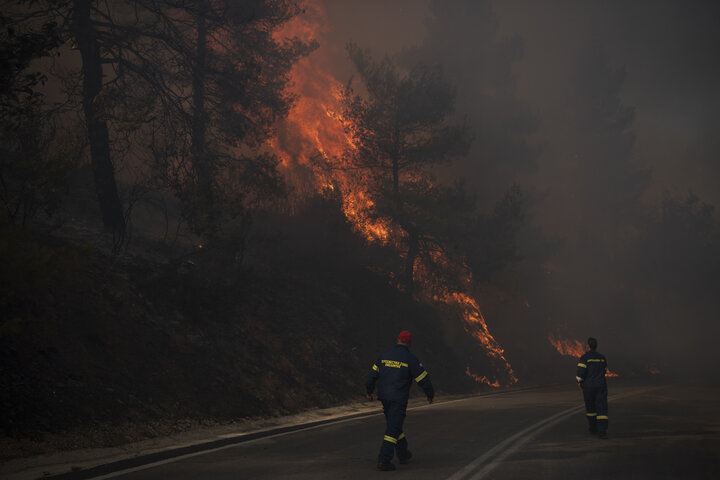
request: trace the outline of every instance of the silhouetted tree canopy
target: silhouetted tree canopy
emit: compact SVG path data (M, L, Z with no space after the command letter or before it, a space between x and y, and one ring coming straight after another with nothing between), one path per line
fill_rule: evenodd
M248 2L216 1L186 2L144 0L140 2L152 14L154 39L150 42L157 47L145 51L148 63L154 65L153 75L145 79L159 98L151 141L153 156L153 175L182 199L185 215L195 232L211 237L217 234L224 223L240 216L249 203L271 199L281 193L282 181L276 169L277 158L264 147L278 119L286 115L294 99L286 88L291 68L296 60L312 51L316 45L305 43L295 38L277 38L278 28L302 11L294 2L283 0L256 0Z
M405 73L389 58L378 61L355 44L350 43L347 47L350 58L354 64L368 96L357 94L350 81L344 92L345 116L352 126L349 131L357 149L350 152L350 163L363 170L373 179L374 194L378 197L379 213L392 219L404 231L406 264L404 271L406 286L412 290L415 263L423 245L428 244L431 236L428 217L437 217L421 207L440 194L430 181L431 168L467 151L470 139L467 126L448 123L448 116L454 109L455 90L444 78L441 67L418 64Z
M518 262L522 259L518 250L517 239L526 215L526 208L524 198L519 186L515 185L496 204L492 215L476 215L472 220L468 228L469 236L467 243L467 260L476 281L488 281L493 274L501 270L510 264Z
M227 222L229 230L247 229L246 212L249 205L277 197L283 189L276 158L265 145L278 119L286 115L294 99L286 88L294 61L316 48L295 38L283 38L279 28L302 11L296 3L288 0L257 0L242 2L216 0L198 1L126 0L119 2L38 0L21 2L10 18L3 17L3 26L22 22L44 25L39 32L22 34L8 26L2 43L10 69L3 68L3 104L28 91L43 78L40 74L19 74L29 62L65 41L72 49L67 55L78 59L79 71L61 74L69 100L64 110L81 112L86 129L96 193L105 228L113 233L118 245L124 238L132 189L168 190L182 201L182 214L195 232L207 237L216 236ZM119 189L116 174L121 167L133 177L134 185ZM230 226L239 218L242 225Z
M39 102L41 95L35 88L46 81L46 76L42 72L29 70L31 63L39 58L51 55L61 42L56 23L49 20L37 29L20 19L8 17L4 11L0 16L0 111L7 125L12 123L7 121L24 108L32 108L32 104Z
M461 0L455 1L431 0L430 5L431 15L427 22L427 34L420 45L409 48L400 55L401 65L407 68L419 62L442 64L447 77L457 88L458 115L467 116L475 139L467 154L453 164L451 171L454 176L463 175L469 188L476 192L483 207L487 208L509 188L519 174L536 168L540 149L530 142L530 137L537 131L539 122L529 105L517 97L515 66L524 59L524 40L516 34L504 38L500 32L498 18L491 0Z
M0 17L0 115L3 120L0 126L0 198L3 220L11 224L25 226L29 224L40 211L51 213L59 204L68 170L74 162L77 151L71 147L68 139L58 134L54 118L42 108L43 96L38 90L47 80L46 75L32 65L39 58L53 55L61 42L57 24L49 20L38 25L21 16L14 17L8 16L4 12Z

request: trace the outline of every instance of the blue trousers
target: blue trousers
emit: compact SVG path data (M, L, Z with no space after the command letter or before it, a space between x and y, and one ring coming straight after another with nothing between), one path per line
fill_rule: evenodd
M589 429L594 432L606 432L608 428L608 413L607 390L606 386L592 387L587 387L583 386L583 392Z
M406 415L407 403L403 403L392 401L382 400L383 410L386 420L386 428L384 438L380 450L378 461L383 463L390 462L393 458L396 451L399 459L403 460L407 458L408 444L403 431L403 425Z

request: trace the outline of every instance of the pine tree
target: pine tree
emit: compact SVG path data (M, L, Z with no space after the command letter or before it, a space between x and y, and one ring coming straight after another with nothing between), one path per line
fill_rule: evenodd
M368 94L365 98L357 94L350 82L344 93L345 117L352 126L350 132L358 149L353 151L351 162L371 176L380 215L390 218L402 229L405 246L404 280L409 291L413 288L415 263L424 245L431 242L430 223L426 217L427 211L420 208L420 203L440 193L432 184L431 175L432 168L466 152L471 140L466 125L450 124L447 120L454 107L455 90L445 79L441 67L419 63L404 74L390 57L377 61L366 51L353 44L348 44L348 52Z

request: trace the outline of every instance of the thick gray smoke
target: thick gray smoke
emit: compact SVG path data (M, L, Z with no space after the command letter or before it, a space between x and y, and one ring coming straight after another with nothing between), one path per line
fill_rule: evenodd
M702 363L718 333L720 253L717 215L706 204L720 206L720 142L716 131L720 118L720 28L720 3L711 0L688 2L665 0L624 1L516 0L510 1L462 0L331 2L326 3L339 72L348 76L353 72L342 57L343 42L351 40L379 55L394 55L407 66L417 61L441 64L457 88L456 116L467 119L476 135L470 154L443 173L449 178L463 178L488 210L515 181L529 198L529 224L521 243L525 260L515 271L519 288L515 302L529 304L529 312L501 308L489 323L502 333L503 323L533 333L522 340L544 342L540 332L560 329L568 336L582 339L591 334L601 339L603 350L624 362L628 369L642 370L653 364L665 369Z

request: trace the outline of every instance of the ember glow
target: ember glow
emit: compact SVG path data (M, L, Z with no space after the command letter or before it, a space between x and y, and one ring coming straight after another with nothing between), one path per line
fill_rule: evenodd
M344 83L332 75L331 61L323 50L323 37L329 29L322 1L314 0L305 3L305 14L297 17L277 34L278 38L297 36L303 39L314 39L320 42L320 49L297 64L293 72L293 90L297 97L297 101L286 119L279 127L279 132L271 145L280 157L283 170L290 184L294 185L299 195L316 193L331 190L341 195L344 214L359 233L370 242L401 244L404 232L388 220L373 214L375 202L371 196L370 181L361 171L351 168L346 160L356 147L349 132L354 128L342 115L341 94ZM416 268L417 284L422 291L420 296L460 308L467 332L475 338L492 361L497 371L503 373L503 383L516 383L517 379L501 347L490 333L476 301L465 293L447 291L442 280L429 273L433 271L432 263L446 264L451 261L440 254L431 258L419 259ZM500 380L473 374L468 366L466 374L480 383L496 387L502 386Z

